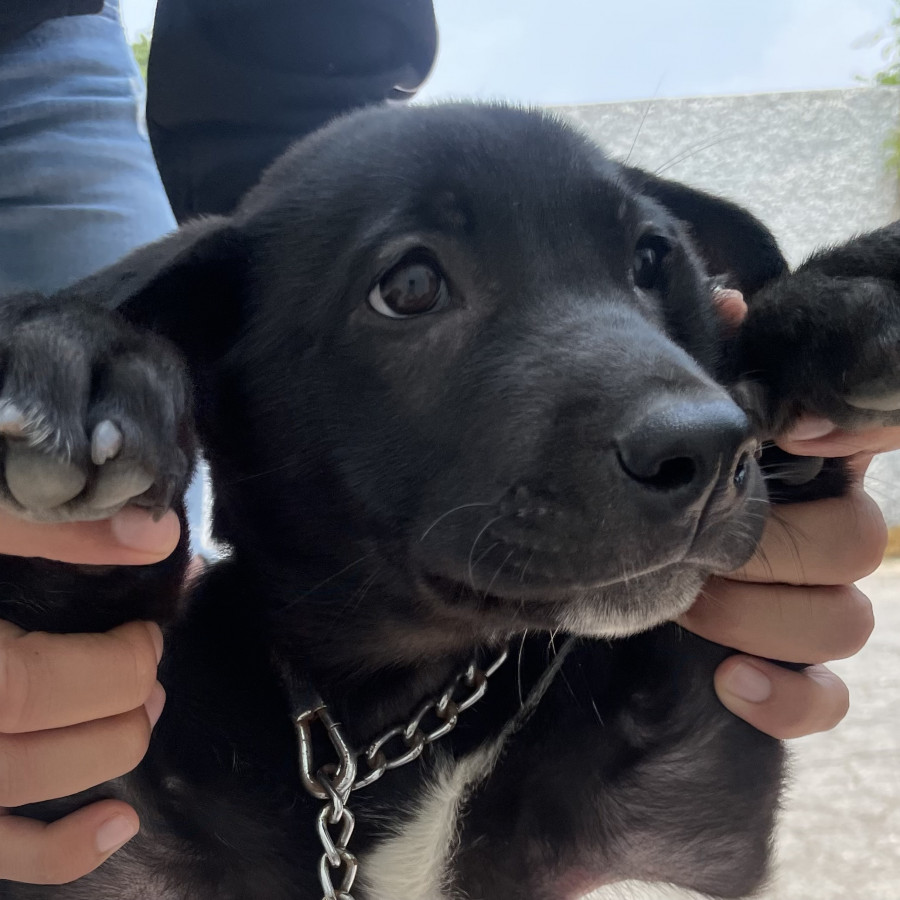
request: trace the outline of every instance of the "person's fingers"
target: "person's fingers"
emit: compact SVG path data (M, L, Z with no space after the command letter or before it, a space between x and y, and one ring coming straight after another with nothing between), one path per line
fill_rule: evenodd
M721 578L712 578L707 584L697 601L678 621L685 628L711 641L749 654L796 663L819 663L851 656L858 652L871 634L874 622L870 600L859 589L851 585L823 586L799 586L735 582Z
M0 879L37 884L62 884L84 876L98 866L138 832L139 822L136 812L125 803L115 800L104 800L81 809L55 822L47 824L31 819L8 814L0 815Z
M152 693L147 705L123 714L48 731L0 735L0 806L12 807L73 794L122 775L134 769L146 753L154 718L161 713L166 697L160 685Z
M713 301L715 310L730 331L736 331L748 313L748 307L741 292L735 289L718 288L713 291Z
M753 582L838 585L855 581L873 572L882 562L888 536L883 516L876 502L861 489L854 487L845 496L806 503L774 507L767 522L760 544L751 560L728 578Z
M156 683L157 666L162 652L162 636L158 626L148 622L132 622L105 633L89 634L54 634L42 632L25 632L6 622L0 622L0 733L11 734L51 729L115 715L136 709L145 703Z
M0 510L0 554L27 557L41 557L65 562L98 565L143 565L164 559L176 548L180 533L180 525L176 514L170 510L158 522L147 512L133 507L126 507L110 519L86 522L54 523L36 523L24 520Z
M900 449L900 427L880 427L851 433L838 428L828 420L806 416L802 418L788 433L778 438L776 442L784 451L801 456L845 457L861 453L878 453Z
M825 666L811 666L798 673L754 657L732 656L720 665L715 676L715 689L724 706L758 729L779 739L795 738L831 729L843 719L849 709L849 695L846 685Z

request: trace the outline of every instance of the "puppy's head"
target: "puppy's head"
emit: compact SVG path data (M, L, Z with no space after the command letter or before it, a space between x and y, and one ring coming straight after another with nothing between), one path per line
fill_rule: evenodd
M749 422L718 382L722 339L711 301L710 273L730 273L736 286L751 292L784 265L771 237L752 217L731 205L613 163L585 138L542 112L460 104L432 108L371 110L342 119L301 143L271 168L232 219L199 224L157 249L154 263L133 263L129 288L119 294L136 317L158 322L178 291L189 313L159 326L188 348L208 395L206 433L217 479L219 528L240 550L298 561L324 578L350 564L379 587L354 599L354 615L377 620L387 595L391 614L419 630L468 624L475 632L562 627L592 634L623 635L684 612L709 572L733 569L750 555L760 533L764 497Z

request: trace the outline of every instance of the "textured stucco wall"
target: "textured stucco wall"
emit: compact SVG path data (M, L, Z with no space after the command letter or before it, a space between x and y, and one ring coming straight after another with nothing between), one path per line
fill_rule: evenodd
M900 218L900 184L886 164L885 140L900 121L900 88L858 88L849 90L745 95L558 107L557 111L576 122L614 157L735 200L750 209L771 227L792 264L798 263L814 249ZM869 483L892 525L900 525L900 453L877 459Z
M561 107L557 110L578 123L615 158L630 157L631 163L736 200L753 211L771 227L791 262L796 264L813 249L900 218L900 195L896 175L888 172L884 144L889 133L900 122L900 88L861 88L849 90L764 94Z

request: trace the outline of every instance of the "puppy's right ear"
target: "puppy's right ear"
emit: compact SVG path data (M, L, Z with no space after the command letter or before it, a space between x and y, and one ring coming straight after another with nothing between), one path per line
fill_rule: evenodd
M209 361L218 357L227 349L238 332L242 320L249 255L246 241L227 217L211 217L189 223L170 235L134 251L117 262L55 295L60 300L76 297L119 311L132 323L148 328L172 341L194 362Z
M766 284L786 273L787 265L774 237L765 225L747 210L732 202L697 189L665 179L633 167L624 166L622 170L629 182L642 193L660 203L688 226L695 245L705 262L710 275L727 276L726 286L738 288L749 298Z

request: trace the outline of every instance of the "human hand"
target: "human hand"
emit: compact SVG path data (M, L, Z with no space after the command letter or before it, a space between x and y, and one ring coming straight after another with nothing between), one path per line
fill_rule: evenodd
M759 729L780 738L796 737L832 728L846 715L849 702L847 687L821 663L853 655L865 644L873 625L871 603L851 582L871 573L880 564L886 541L886 529L878 507L862 488L862 476L874 453L900 446L900 429L881 429L850 435L821 420L803 419L778 444L797 455L855 456L850 465L856 479L847 496L777 508L768 522L758 552L744 568L726 578L712 578L700 599L682 619L683 625L709 639L755 656L737 655L726 660L716 672L715 688L724 705ZM788 670L758 657L816 664L798 672ZM848 540L847 525L852 522L852 538Z
M162 648L162 635L155 623L132 622L103 634L66 634L29 633L0 621L0 805L0 879L38 883L60 883L76 879L94 869L138 831L138 816L130 806L118 800L101 800L50 824L11 814L4 808L69 795L133 770L146 752L151 730L163 708L165 694L155 675ZM177 517L170 511L158 523L142 511L127 508L109 520L54 525L32 524L0 512L0 553L93 564L146 564L165 558L176 546L180 532Z
M96 565L142 565L156 562L170 555L178 543L180 531L177 515L170 510L158 521L154 521L150 514L134 507L126 507L110 519L91 521L60 523L33 523L16 517L0 510L0 554L25 557L40 557L65 562Z
M853 433L842 430L829 420L816 417L807 416L800 419L790 431L777 443L787 452L800 456L855 457L854 464L857 471L862 470L874 454L900 449L900 427L881 427Z

